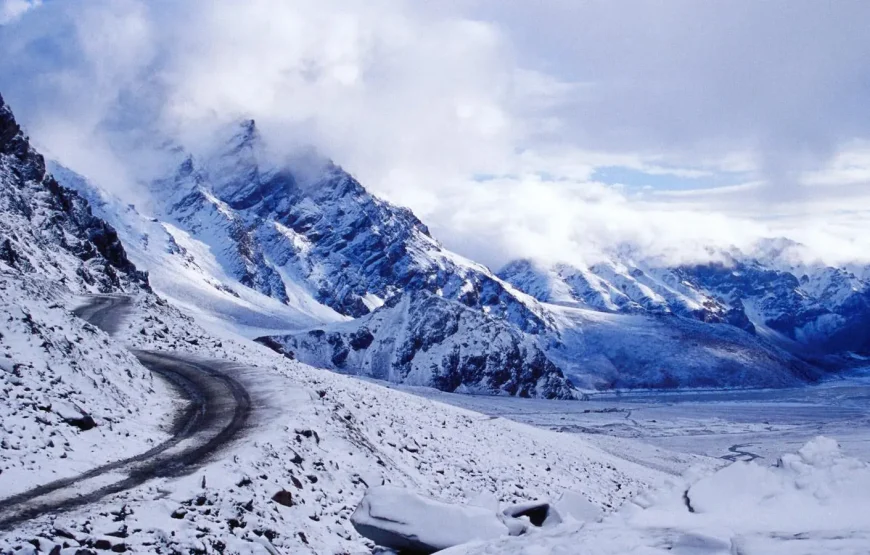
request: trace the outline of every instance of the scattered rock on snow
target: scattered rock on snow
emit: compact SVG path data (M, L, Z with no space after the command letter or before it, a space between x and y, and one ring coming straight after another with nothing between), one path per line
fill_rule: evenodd
M96 427L96 423L92 417L70 403L63 401L55 401L52 405L54 412L60 416L63 421L68 424L76 427L84 431L89 430Z

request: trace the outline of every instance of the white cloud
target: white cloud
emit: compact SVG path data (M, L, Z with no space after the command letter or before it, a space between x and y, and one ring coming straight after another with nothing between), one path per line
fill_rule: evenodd
M855 141L836 154L823 168L805 173L800 181L805 185L838 186L859 185L870 186L870 141Z
M704 256L706 245L745 244L760 235L786 232L840 258L860 254L866 225L852 215L863 209L870 160L860 139L870 137L862 87L870 65L864 53L870 42L859 24L867 3L847 0L822 10L819 3L796 1L788 12L747 2L743 8L677 1L666 6L641 0L629 11L604 3L553 2L542 6L507 0L500 3L308 0L282 1L68 0L43 4L38 17L19 18L0 39L0 89L41 145L73 167L125 190L153 165L152 158L128 153L165 132L193 145L206 140L217 121L254 116L271 145L286 148L311 143L358 176L367 187L415 210L450 247L496 266L517 255L584 261L628 240L657 255L684 258ZM596 169L624 167L654 179L712 180L732 172L740 177L712 188L665 193L642 183L623 189L595 181Z
M14 22L22 16L28 11L41 5L41 0L2 0L0 3L0 26Z

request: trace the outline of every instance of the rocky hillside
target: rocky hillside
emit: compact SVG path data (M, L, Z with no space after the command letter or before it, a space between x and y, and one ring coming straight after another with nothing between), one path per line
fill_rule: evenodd
M12 271L35 274L58 281L75 291L90 291L109 292L147 286L147 276L130 263L116 232L111 226L94 216L87 201L75 192L60 185L46 170L44 158L33 149L14 117L11 110L0 97L0 221L0 261Z
M172 403L166 385L154 379L135 357L101 331L72 315L67 308L79 293L132 293L147 290L147 276L130 263L114 229L93 215L87 201L75 192L63 187L46 171L43 157L33 149L8 108L0 98L0 311L4 315L0 341L0 448L0 499L35 486L77 474L130 452L142 451L165 436L163 417L171 411Z
M459 303L422 290L392 297L388 303L368 315L353 321L303 333L271 338L283 347L283 351L309 364L409 385L430 385L446 391L567 399L575 398L576 394L559 369L547 358L534 339L501 319L493 318Z

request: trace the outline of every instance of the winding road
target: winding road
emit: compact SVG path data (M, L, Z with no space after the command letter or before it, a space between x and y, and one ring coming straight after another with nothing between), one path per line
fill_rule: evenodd
M81 475L49 483L19 494L0 500L0 530L7 529L42 515L57 513L97 501L106 496L132 488L154 478L174 476L192 472L210 455L236 438L246 425L252 409L251 397L243 385L225 371L226 363L196 359L177 353L150 351L132 351L143 365L165 380L189 401L187 407L174 418L170 439L141 454L95 468ZM131 298L120 296L98 296L74 311L81 318L111 334L115 332L132 304Z

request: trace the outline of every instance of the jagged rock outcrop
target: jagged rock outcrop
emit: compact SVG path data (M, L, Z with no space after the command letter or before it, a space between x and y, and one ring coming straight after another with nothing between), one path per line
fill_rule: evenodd
M277 160L267 155L253 120L241 123L223 147L200 163L187 156L173 177L153 184L157 196L165 200L163 214L212 247L222 265L245 284L275 298L285 300L284 287L301 282L318 301L347 316L358 317L370 313L391 297L405 291L429 291L506 320L526 332L537 333L553 327L549 317L534 300L511 289L485 268L444 249L410 210L392 205L368 193L355 178L331 162L309 152Z
M304 362L345 372L404 384L433 386L444 391L505 394L527 397L571 399L577 395L570 383L538 346L536 341L501 319L491 317L454 301L423 291L395 297L371 314L351 322L332 325L322 329L271 338Z
M74 191L61 186L46 170L44 158L32 148L9 108L0 96L0 214L0 261L14 271L39 273L62 283L74 290L107 292L147 286L147 276L130 262L115 230L104 221L94 216L87 201Z

